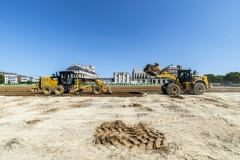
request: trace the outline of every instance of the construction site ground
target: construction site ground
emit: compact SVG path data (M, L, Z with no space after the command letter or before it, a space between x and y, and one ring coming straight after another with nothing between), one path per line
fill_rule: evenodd
M161 93L160 86L112 86L111 89L113 93L111 94L106 94L96 95L92 94L92 90L90 89L85 89L82 94L76 95L75 95L73 91L72 91L68 94L64 94L60 96L86 96L103 97L132 97L140 95L140 97L142 93ZM34 92L30 89L34 86L0 86L0 96L46 96L39 91L34 91ZM213 87L213 88L206 90L206 92L240 92L240 87ZM56 96L53 94L49 95L52 96Z
M122 159L126 160L135 159L166 159L173 160L177 159L184 160L236 160L240 159L240 89L231 87L227 88L219 87L213 88L209 90L203 95L191 95L183 94L173 97L161 94L159 86L149 87L112 87L113 94L93 95L88 89L78 96L73 93L58 96L52 95L46 96L39 92L31 92L31 87L0 86L0 160L16 159L21 160L32 159L36 160L65 159L97 159L101 160L110 159Z

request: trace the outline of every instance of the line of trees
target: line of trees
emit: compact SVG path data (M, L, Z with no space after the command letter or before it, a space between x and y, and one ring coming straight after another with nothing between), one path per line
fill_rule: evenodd
M0 84L3 84L5 80L4 76L2 75L0 75Z
M222 81L229 81L235 84L239 84L240 82L240 72L232 72L228 73L224 76L220 75L216 75L216 76L213 74L208 74L204 75L208 77L208 81L211 83L220 83Z

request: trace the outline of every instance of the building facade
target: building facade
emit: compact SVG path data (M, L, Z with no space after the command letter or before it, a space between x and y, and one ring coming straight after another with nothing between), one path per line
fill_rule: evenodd
M30 81L35 82L33 83L39 82L40 78L39 76L31 76L29 77Z
M17 75L17 79L18 83L24 83L30 80L30 78L24 75Z
M114 76L113 74L114 78L114 82L117 83L130 83L131 81L131 77L129 72L114 72Z
M5 80L4 81L5 84L17 84L18 83L17 78L17 74L16 73L6 72L0 72L0 74L4 76Z
M174 76L177 77L178 69L180 69L176 66L170 65L172 66L168 66L168 72Z
M32 81L34 83L39 82L40 78L41 77L36 76L32 76L18 75L17 78L18 83L26 83L28 81Z
M145 79L145 78L149 79L152 77L150 75L146 74L143 70L143 68L134 68L132 72L132 78L137 79L137 78L141 79Z
M144 68L133 68L132 75L131 83L135 84L150 83L151 83L151 81L152 77L144 72L143 69Z
M77 77L78 74L78 78L98 78L100 77L96 74L98 73L95 73L95 67L91 65L87 66L85 66L78 64L72 64L71 66L66 69L67 70L69 71L73 71L75 73L75 77Z

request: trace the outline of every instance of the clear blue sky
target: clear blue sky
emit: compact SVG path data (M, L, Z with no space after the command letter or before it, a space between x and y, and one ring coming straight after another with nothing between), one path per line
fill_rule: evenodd
M33 75L37 75L41 76L50 75L56 71L64 70L72 64L79 63L85 65L93 64L96 68L96 72L102 77L113 77L113 72L132 72L133 67L143 67L148 63L153 64L157 62L163 67L172 64L177 65L181 65L185 68L191 68L202 74L212 73L218 75L224 75L229 72L234 71L240 72L240 0L0 0L0 70L29 76Z

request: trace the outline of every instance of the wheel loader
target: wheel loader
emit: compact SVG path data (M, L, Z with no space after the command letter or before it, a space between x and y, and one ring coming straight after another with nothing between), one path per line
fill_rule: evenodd
M192 71L191 69L182 69L182 66L178 65L177 67L178 71L176 77L169 73L169 69L171 65L166 67L162 70L158 63L155 63L155 65L148 64L144 69L144 72L152 76L155 76L155 78L166 79L167 79L167 83L166 83L161 86L161 90L163 94L173 95L177 95L181 93L181 91L185 93L188 93L198 95L202 94L206 91L205 90L210 88L213 87L209 84L208 79L206 76L197 75L195 70L192 74L191 70Z
M74 72L72 71L60 71L58 75L57 73L49 77L41 77L39 82L32 88L33 91L38 90L36 91L41 91L46 95L48 95L54 93L57 95L60 95L64 93L68 93L71 91L69 90L74 90L75 94L83 93L82 92L83 90L87 88L92 88L92 92L95 94L108 93L112 93L111 89L109 86L105 86L104 82L100 81L102 80L95 79L75 78L74 76ZM78 73L77 76L78 78Z

